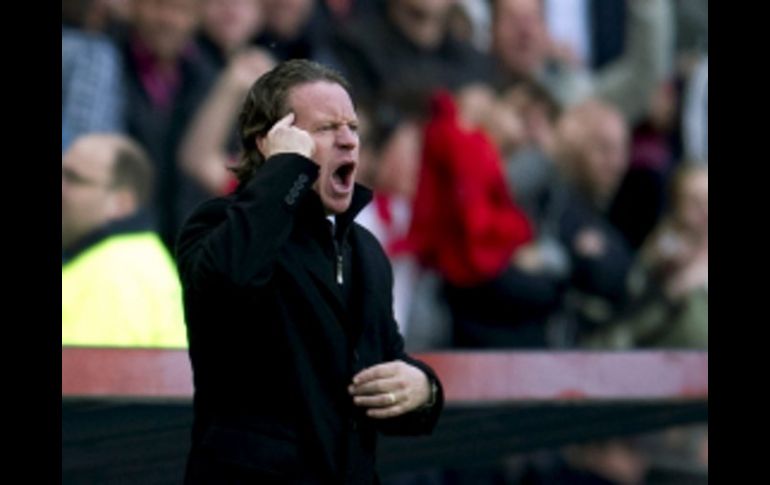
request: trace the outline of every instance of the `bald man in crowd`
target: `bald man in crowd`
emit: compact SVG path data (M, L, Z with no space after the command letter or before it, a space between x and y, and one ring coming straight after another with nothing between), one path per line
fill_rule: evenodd
M557 123L555 156L557 169L561 180L551 187L550 207L545 212L556 216L555 225L558 229L558 236L568 255L570 266L570 290L566 298L567 310L572 314L576 336L612 322L624 305L626 297L625 283L632 260L633 254L628 244L617 228L608 221L607 213L628 167L629 129L620 112L607 103L593 99L584 102L568 110Z
M151 197L153 175L152 164L145 153L134 141L121 135L93 134L77 138L63 155L62 164L62 345L95 346L183 348L187 345L181 300L181 289L173 261L152 226L146 208Z

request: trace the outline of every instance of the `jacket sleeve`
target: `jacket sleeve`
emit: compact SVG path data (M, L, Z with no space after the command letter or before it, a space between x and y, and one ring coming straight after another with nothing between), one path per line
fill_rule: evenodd
M217 199L207 202L197 209L184 225L177 242L177 259L181 281L187 288L198 289L211 284L219 284L224 281L237 286L261 286L270 279L279 250L288 238L294 223L294 215L302 199L306 197L318 175L318 166L310 160L297 154L284 153L271 157L256 173L253 178L230 199Z
M674 14L671 0L636 0L629 2L626 44L625 51L621 58L599 71L593 79L595 94L617 106L631 124L638 121L644 116L649 97L660 82L670 75L674 48Z
M392 360L401 360L422 370L428 378L433 394L433 402L427 405L400 416L381 420L376 420L377 430L386 435L426 435L432 433L437 423L444 405L444 395L442 385L434 370L425 363L406 354L403 349L403 340L398 330L394 320L390 330L392 340L391 345L393 346L391 350L395 356Z
M385 298L385 308L389 309L385 339L386 344L385 361L401 360L422 370L427 377L431 386L436 391L433 395L434 399L431 405L416 409L409 413L393 418L381 420L374 420L378 430L382 433L388 435L413 435L430 434L436 425L444 405L444 395L442 385L434 370L423 362L408 355L404 349L404 342L392 313L392 290L393 278L391 266L385 255L381 252L387 284L388 291L384 292Z
M426 435L431 434L437 424L439 418L444 406L444 396L442 384L432 368L423 362L404 353L400 359L422 370L428 378L433 394L433 402L426 406L417 409L398 417L378 421L378 430L382 433L388 435Z

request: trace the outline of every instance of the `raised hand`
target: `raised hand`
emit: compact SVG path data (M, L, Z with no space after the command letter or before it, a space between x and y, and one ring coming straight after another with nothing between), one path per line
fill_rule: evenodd
M306 157L311 159L315 149L315 142L310 134L306 131L293 125L294 119L294 113L290 112L273 126L264 138L258 139L258 145L261 152L266 159L273 155L280 153L298 153Z

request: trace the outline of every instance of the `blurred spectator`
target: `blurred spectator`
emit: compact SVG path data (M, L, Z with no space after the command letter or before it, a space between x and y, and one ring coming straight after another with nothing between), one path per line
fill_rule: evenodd
M157 214L161 236L168 248L173 248L177 230L189 211L208 196L207 192L197 183L180 171L177 159L178 146L187 126L215 80L216 71L200 54L194 42L194 33L199 23L200 5L198 0L132 0L131 25L122 43L127 78L126 93L126 120L128 133L145 148L156 165L158 188L153 206Z
M448 32L453 38L459 42L467 43L471 43L473 38L474 28L473 20L470 16L469 11L459 2L453 2L448 10L446 19Z
M573 58L577 64L593 71L613 61L623 54L625 31L626 9L626 0L543 0L545 21L554 47L557 51L562 51L567 58Z
M211 195L222 195L231 191L237 186L237 180L228 167L236 163L240 148L236 127L238 111L249 88L263 73L273 67L275 61L264 49L251 44L262 29L264 12L262 0L204 0L199 41L204 50L219 69L219 76L211 91L195 114L180 144L178 155L181 169L195 180Z
M681 119L677 120L678 135L675 156L677 160L682 159L706 163L708 158L708 0L675 0L676 26L676 72L674 78L680 103L678 113Z
M608 346L613 348L656 347L675 347L708 348L708 168L702 165L686 164L678 169L671 181L671 209L643 247L629 281L629 288L632 299L626 312L616 325L589 338L586 342L593 346Z
M425 129L423 157L407 246L425 266L436 269L446 284L446 297L452 314L456 345L466 347L541 347L545 345L544 320L558 304L559 291L550 279L536 273L527 245L533 238L531 224L512 201L502 173L502 166L496 146L478 123L490 113L475 108L469 112L459 113L458 106L468 105L467 101L458 102L447 92L441 92L434 97L432 116ZM474 107L484 97L481 90L470 93L477 101L469 104ZM490 94L487 106L496 105L494 95ZM461 100L469 93L465 91L458 96Z
M557 128L558 145L556 152L560 167L588 204L598 211L606 211L610 204L628 167L628 148L629 138L628 127L620 113L609 105L597 100L588 100L565 112L559 121Z
M607 219L607 210L628 167L628 127L618 111L605 103L595 100L589 100L565 112L558 122L554 153L559 175L553 182L545 214L551 220L542 222L558 228L558 241L567 254L569 263L569 288L566 295L564 311L559 324L562 344L571 346L583 334L610 323L625 303L625 283L633 255L623 236Z
M142 149L130 139L117 135L91 134L76 139L64 155L62 161L62 345L95 346L168 347L182 348L186 346L186 335L182 309L181 290L172 258L153 229L146 209L152 193L152 164Z
M109 38L101 32L105 22L105 14L101 0L62 0L62 153L67 149L72 140L84 134L98 132L106 133L110 132L117 133L124 131L123 112L123 68L119 52Z
M659 221L665 204L665 188L673 170L682 159L708 164L708 63L707 59L708 7L707 2L699 0L689 1L674 0L673 6L676 17L676 71L658 86L650 99L648 112L633 129L630 169L622 185L611 213L611 219L621 230L634 248L639 248Z
M113 39L120 39L126 36L132 22L133 10L133 0L98 0L104 9L103 26L103 31Z
M448 21L449 23L448 28L451 34L459 41L469 43L480 52L485 53L489 52L491 41L490 31L491 15L489 3L485 1L481 2L474 0L455 0L450 9Z
M674 0L673 4L676 24L676 50L677 70L667 79L660 83L649 98L647 113L633 126L630 168L622 184L617 198L610 212L610 218L634 248L638 249L650 234L662 215L665 202L665 187L672 171L680 159L698 160L707 163L708 104L707 93L707 68L698 67L699 61L707 64L704 53L707 48L707 3L699 0L686 2Z
M683 140L686 158L701 163L708 164L708 56L706 55L700 59L687 83L684 94L684 107L682 115Z
M107 28L111 20L112 14L111 6L112 0L62 0L62 24L88 32L104 32Z
M105 6L107 12L108 22L112 21L122 23L129 23L132 14L132 9L131 4L133 0L102 0L102 2Z
M547 218L543 213L549 188L556 175L556 168L553 160L555 145L556 124L562 109L544 87L535 81L525 79L505 90L502 96L504 107L519 117L523 132L519 144L510 151L503 151L507 181L511 188L516 201L533 221L541 234L546 228L540 223Z
M202 50L217 68L223 69L232 57L256 38L263 26L264 20L263 0L201 0L201 19L198 37L198 42Z
M674 7L676 23L676 37L677 69L683 77L689 78L690 74L702 55L708 52L708 0L674 0Z
M628 242L635 250L639 248L660 219L664 208L666 183L675 162L676 139L678 135L678 95L674 83L666 82L660 84L651 97L646 118L633 129L630 150L630 165L611 208L609 216L614 225L622 232Z
M531 80L524 80L507 89L502 95L503 102L501 108L513 113L520 119L522 130L518 144L508 152L504 152L506 178L514 200L528 216L533 225L536 239L531 244L539 272L547 275L564 286L569 280L571 265L566 245L561 241L561 216L564 210L565 184L554 161L556 149L556 126L562 110L553 98L539 83ZM553 336L549 329L549 345L556 345L560 339Z
M581 66L575 56L563 49L549 37L540 0L495 0L493 8L493 51L500 64L502 82L509 82L527 78L540 81L563 106L570 106L592 96L602 98L617 107L629 123L636 123L645 113L646 101L659 82L668 76L673 52L673 17L670 0L630 0L628 4L625 47L622 56L593 74Z
M219 76L213 88L196 113L180 143L179 162L182 169L193 178L212 195L222 195L235 189L238 181L229 169L237 164L240 147L236 131L236 123L239 109L248 90L259 77L274 66L274 61L265 51L259 48L250 47L236 53Z
M301 59L324 60L319 58L319 50L325 43L326 32L331 27L324 22L328 20L322 16L319 6L315 0L262 0L265 24L263 29L255 40L255 44L264 48L278 61L293 59Z
M359 181L373 189L374 200L360 212L356 220L373 233L388 254L394 273L393 301L395 317L408 350L425 350L449 345L449 321L446 310L438 292L438 279L434 272L420 266L413 255L402 246L412 221L412 207L417 187L423 141L423 128L427 110L418 101L408 96L403 98L383 100L374 107L359 107L360 134L361 138Z
M399 90L421 92L427 95L439 86L454 89L471 81L488 78L491 64L487 58L467 43L457 41L448 28L448 18L452 0L383 0L368 13L341 26L330 38L331 62L339 68L351 82L357 99L373 105L382 94Z

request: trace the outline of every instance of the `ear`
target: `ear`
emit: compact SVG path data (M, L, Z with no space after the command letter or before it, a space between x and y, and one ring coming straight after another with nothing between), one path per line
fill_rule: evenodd
M268 158L264 155L267 153L267 137L265 134L264 136L256 135L256 146L263 158Z

